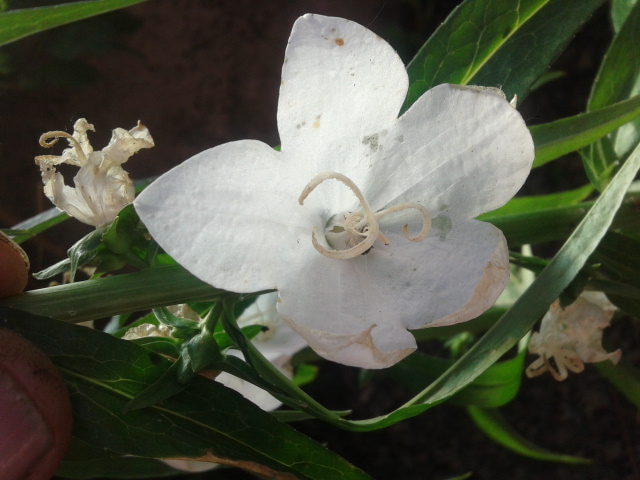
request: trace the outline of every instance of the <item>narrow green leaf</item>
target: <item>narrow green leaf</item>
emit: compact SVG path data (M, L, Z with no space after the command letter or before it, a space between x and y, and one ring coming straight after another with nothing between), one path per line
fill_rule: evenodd
M52 360L62 374L70 391L74 414L74 435L90 445L119 454L160 458L200 458L207 455L210 460L233 465L269 478L288 478L286 474L298 479L319 480L330 478L350 480L371 478L324 447L277 420L235 392L214 381L196 376L185 391L147 408L125 412L127 403L151 385L167 371L171 362L137 345L91 329L7 309L0 309L0 325L15 330L43 350Z
M564 155L586 146L640 116L640 94L635 97L585 113L544 124L530 127L535 146L535 156L533 168L538 167Z
M88 0L77 2L41 7L0 12L0 46L42 31L103 13L140 3L145 0Z
M158 267L134 273L120 275L34 290L0 300L0 305L30 312L37 315L47 315L54 318L75 323L125 313L150 309L156 307L194 301L213 301L235 295L213 287L201 281L179 266L172 265Z
M492 409L469 406L467 411L474 422L485 434L498 443L506 448L524 456L538 460L572 464L583 464L592 462L589 459L556 453L538 446L527 440L517 433L507 422L500 412L496 409Z
M611 0L611 14L612 22L614 29L616 33L621 29L622 25L626 19L634 5L637 3L637 0Z
M558 297L580 271L609 228L627 190L633 181L640 166L640 147L638 147L625 163L608 186L553 259L507 313L460 359L447 372L434 382L410 403L434 404L445 400L469 384L498 359L526 334L547 310L549 305Z
M616 365L608 361L600 362L594 364L598 371L619 391L624 395L626 399L640 409L640 372L631 364L623 359Z
M589 112L627 99L640 93L640 3L636 3L631 9L605 56L593 85L588 105ZM610 135L613 148L619 158L625 157L640 142L640 119L636 119ZM592 151L591 156L597 155L598 151ZM603 169L607 168L609 164L604 164Z
M495 363L469 385L452 397L450 401L463 405L471 405L490 408L501 406L511 401L517 393L520 386L523 366L526 349L521 349L520 353L515 358ZM454 360L449 360L416 352L385 372L406 388L415 393L420 392L426 384L435 380L454 364Z
M468 84L501 87L509 98L516 94L523 99L536 80L544 74L551 63L563 50L576 31L605 0L532 0L527 2L506 0L467 0L457 7L425 44L407 67L410 80L410 88L404 108L408 107L428 89L442 83Z
M530 196L525 196L515 197L502 207L486 214L480 215L477 219L485 221L490 221L505 216L536 212L554 208L576 205L590 195L593 191L592 185L586 185L576 189L551 194Z

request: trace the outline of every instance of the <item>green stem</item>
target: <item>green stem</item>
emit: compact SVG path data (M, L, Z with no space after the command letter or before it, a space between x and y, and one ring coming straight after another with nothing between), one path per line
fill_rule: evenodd
M0 301L0 306L7 307L74 323L125 313L150 309L155 307L189 302L218 300L235 294L214 288L196 278L179 266L163 266L142 271L29 291Z

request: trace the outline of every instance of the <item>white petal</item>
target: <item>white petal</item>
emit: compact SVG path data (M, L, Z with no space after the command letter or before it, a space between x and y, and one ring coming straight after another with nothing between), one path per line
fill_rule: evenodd
M281 278L288 276L291 269L305 262L306 252L314 252L310 238L314 225L309 210L299 205L297 199L304 185L295 175L295 170L281 153L260 142L247 140L225 144L198 154L165 174L144 190L134 202L136 210L154 238L174 259L203 281L222 289L239 292L249 292L277 288Z
M533 142L522 117L501 95L493 90L449 85L440 85L428 91L400 118L396 129L388 134L382 148L383 157L370 172L370 179L364 191L375 209L406 201L416 201L431 210L432 216L443 214L459 217L471 218L501 206L518 191L529 173L534 156Z
M373 136L393 127L407 91L408 81L403 63L393 49L382 39L364 27L345 19L308 14L296 21L286 50L278 108L278 124L283 152L293 155L302 164L313 167L313 175L326 171L338 171L358 183L365 173L369 153L377 147L371 143L377 141Z
M154 142L147 127L138 122L137 126L128 131L121 128L117 128L113 130L110 142L103 150L105 156L105 160L115 165L120 165L125 162L133 155L143 148L150 148L154 146Z
M326 358L345 364L367 368L382 368L392 365L415 349L414 339L405 329L456 323L475 317L491 306L504 288L509 276L506 243L500 231L492 225L475 220L453 225L448 232L435 232L421 243L410 242L400 235L388 235L392 243L387 247L378 244L367 254L348 261L329 259L318 255L298 277L297 281L281 286L279 311L315 351Z

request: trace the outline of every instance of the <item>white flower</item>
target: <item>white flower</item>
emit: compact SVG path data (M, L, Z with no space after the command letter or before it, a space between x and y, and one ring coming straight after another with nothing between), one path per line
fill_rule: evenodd
M546 371L550 372L554 379L561 381L567 378L569 370L575 373L583 372L585 363L593 363L608 360L615 364L619 361L621 354L620 349L609 353L604 350L601 343L603 330L610 325L610 321L616 309L601 292L583 292L577 300L563 310L558 300L554 302L542 320L539 332L533 333L529 345L529 352L541 356L529 366L526 371L527 376L531 378L542 374ZM552 358L555 366L551 362Z
M295 23L285 55L278 108L281 152L252 139L228 143L200 153L161 177L133 202L141 218L161 246L194 275L219 288L237 292L278 289L280 315L322 356L344 364L372 368L391 366L417 348L409 329L452 324L472 319L492 305L508 280L508 248L500 230L473 217L501 206L516 193L528 175L534 155L532 139L519 113L494 89L441 85L430 90L398 119L408 86L407 74L399 57L385 41L360 25L340 18L306 15Z
M148 129L139 122L137 126L128 131L118 128L113 131L110 143L101 151L94 151L87 137L87 130L95 131L94 126L82 118L75 122L73 135L60 131L47 132L40 137L40 144L44 147L52 147L61 138L67 138L70 147L64 150L61 156L46 155L35 157L36 163L40 166L45 195L60 209L84 223L98 227L111 223L121 209L133 201L135 194L133 184L122 165L134 154L141 149L154 147L154 143ZM75 187L65 185L63 176L54 168L61 164L77 165L80 169L73 179Z

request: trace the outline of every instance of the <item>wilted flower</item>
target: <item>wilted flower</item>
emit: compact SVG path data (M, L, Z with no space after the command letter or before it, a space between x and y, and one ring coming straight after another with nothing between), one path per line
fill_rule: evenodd
M278 312L322 356L344 364L376 369L394 364L417 347L409 329L452 324L472 319L494 304L509 276L507 246L502 233L492 225L474 220L477 215L498 208L513 196L527 177L534 155L532 139L519 113L494 89L441 85L430 90L398 119L408 89L408 78L401 60L388 44L364 27L343 19L307 14L295 23L285 55L278 108L281 151L276 151L262 142L248 140L228 143L199 154L162 176L142 193L133 204L156 241L182 265L199 278L219 288L237 292L278 289Z
M131 156L143 148L150 148L155 145L147 128L140 123L129 131L119 128L114 130L109 144L101 151L94 151L88 140L87 131L95 131L94 126L82 118L75 122L73 135L60 131L47 132L41 136L40 143L43 147L50 148L61 138L66 138L71 147L64 150L61 156L46 155L35 157L36 163L40 166L45 195L61 210L84 223L98 227L111 223L121 209L133 201L135 194L133 183L122 166ZM75 187L65 185L63 175L55 170L56 165L67 164L80 167L73 180Z
M556 380L561 381L567 378L569 370L575 373L583 372L585 363L593 363L608 360L615 364L619 361L621 354L620 349L609 353L604 350L601 343L604 328L609 327L615 308L602 292L583 292L574 303L562 309L558 299L553 303L541 322L540 331L533 334L529 343L529 352L541 356L526 369L527 376L531 378L542 374L547 370Z

